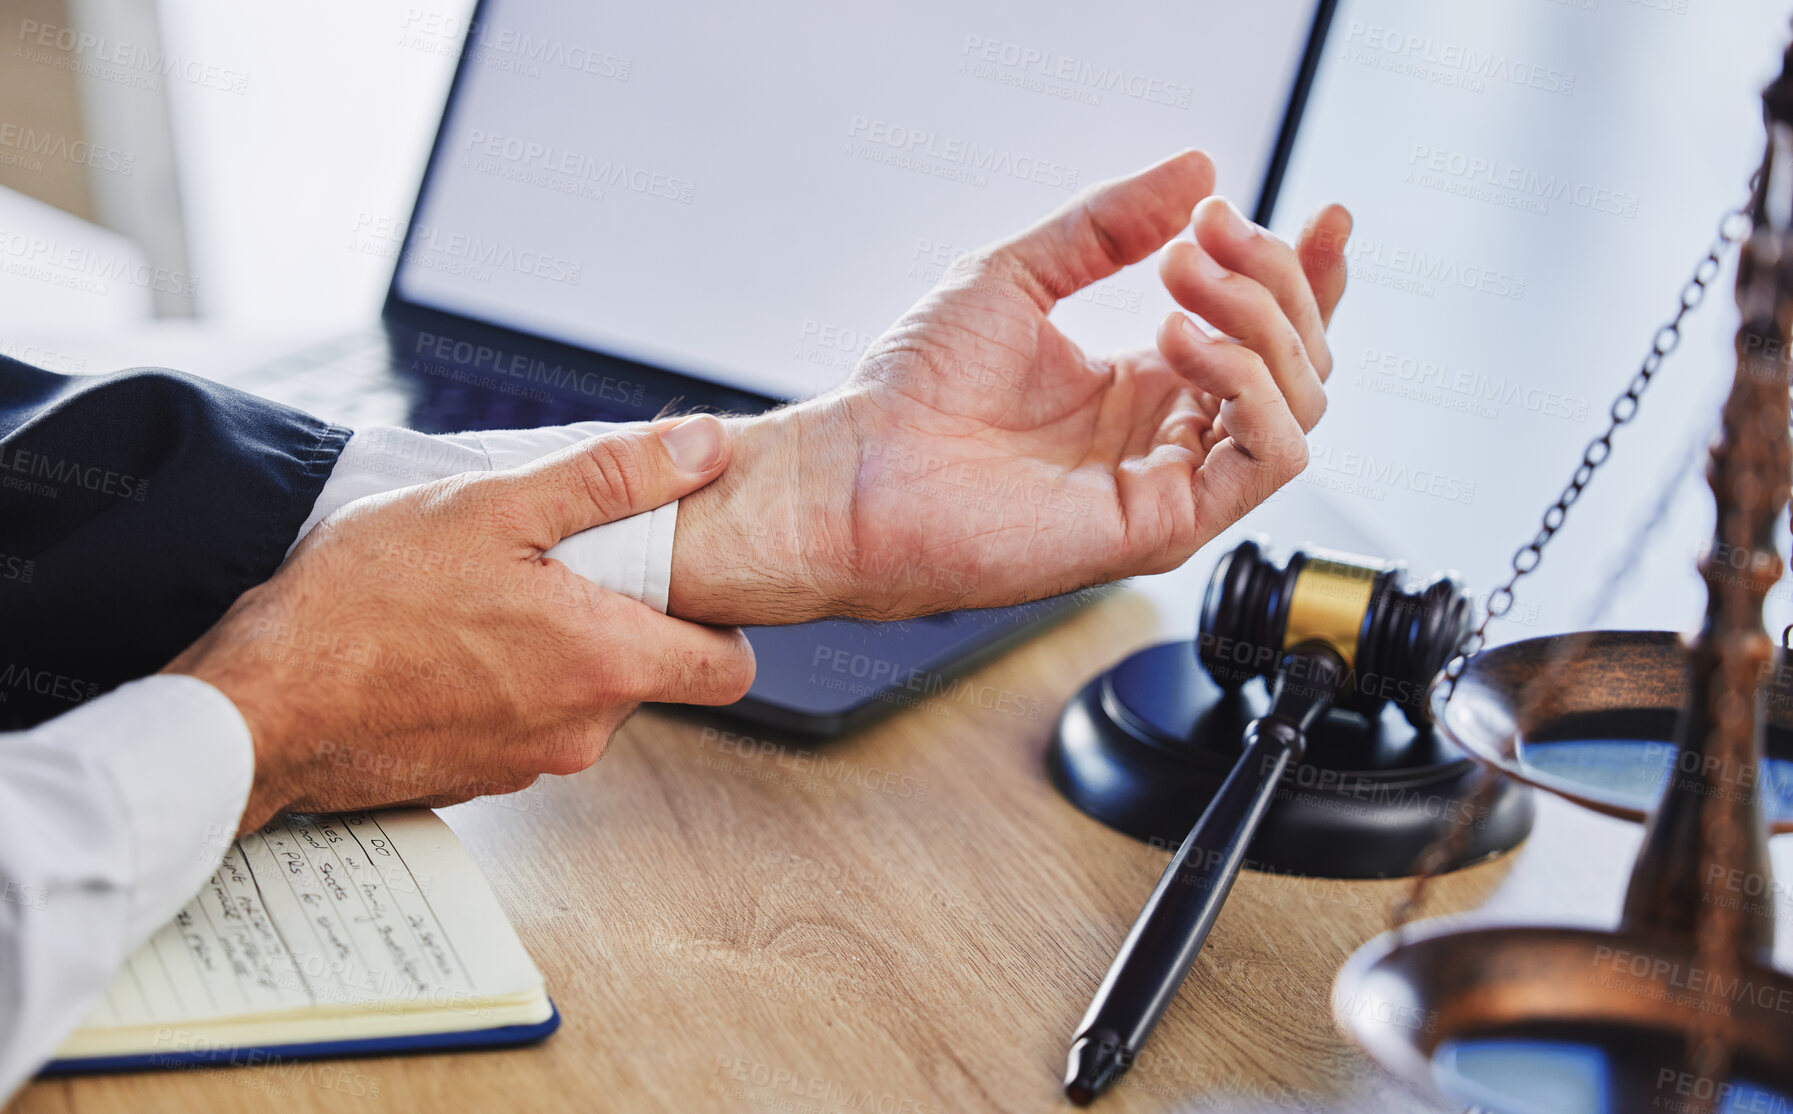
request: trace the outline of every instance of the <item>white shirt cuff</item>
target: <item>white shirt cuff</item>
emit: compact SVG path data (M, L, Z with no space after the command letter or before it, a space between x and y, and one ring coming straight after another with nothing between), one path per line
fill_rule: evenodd
M353 433L309 516L294 539L294 545L327 515L357 499L462 473L512 469L611 430L612 423L587 422L525 430L471 432L451 435L432 435L391 427L371 427ZM676 501L640 515L608 523L566 538L546 554L599 586L666 611L678 505Z
M157 675L123 685L115 691L42 724L21 737L89 763L103 773L120 804L134 860L126 875L130 885L127 933L132 948L173 917L211 875L234 840L254 777L254 748L248 727L233 703L213 686L187 675Z

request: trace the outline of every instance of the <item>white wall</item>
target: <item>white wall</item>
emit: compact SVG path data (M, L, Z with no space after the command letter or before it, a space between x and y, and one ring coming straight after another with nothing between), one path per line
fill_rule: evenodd
M1528 539L1646 350L1727 207L1740 202L1762 146L1758 89L1778 70L1789 6L1767 0L1344 0L1278 216L1285 231L1323 200L1343 200L1357 215L1348 294L1331 331L1339 368L1305 484L1322 489L1420 570L1453 565L1482 590L1502 581L1512 550ZM1495 629L1512 638L1589 625L1685 629L1697 624L1704 598L1693 560L1712 529L1701 454L1734 366L1729 347L1737 321L1728 266L1598 476L1520 595L1519 622ZM1634 552L1639 563L1610 606L1594 614L1594 596ZM1450 370L1426 382L1422 398L1398 396L1424 363ZM1484 57L1506 59L1505 73L1537 82L1474 76ZM1774 631L1790 617L1785 583L1769 608ZM1478 388L1520 393L1513 401L1479 404ZM1652 533L1642 532L1668 488L1674 495ZM1564 196L1549 197L1551 178L1570 184Z
M202 313L236 327L336 329L373 319L391 272L391 257L366 251L370 222L405 222L441 108L470 0L322 0L306 3L239 3L232 0L162 0L165 46L172 53L229 68L247 75L242 94L180 81L171 86Z

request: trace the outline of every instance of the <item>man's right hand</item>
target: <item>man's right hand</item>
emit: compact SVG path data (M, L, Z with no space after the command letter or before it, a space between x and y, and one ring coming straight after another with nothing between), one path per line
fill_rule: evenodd
M330 811L405 803L440 805L527 787L541 774L570 774L596 762L616 728L642 700L717 705L740 699L755 675L752 651L739 631L684 622L591 584L543 553L570 534L657 507L703 487L728 465L730 439L715 418L697 417L615 432L513 472L462 476L353 503L313 529L272 579L244 594L212 629L164 670L205 679L232 699L251 728L256 756L255 780L240 829L250 831L281 810Z

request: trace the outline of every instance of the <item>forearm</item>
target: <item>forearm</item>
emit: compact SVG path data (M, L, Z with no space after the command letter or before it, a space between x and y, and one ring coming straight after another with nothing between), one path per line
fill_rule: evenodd
M231 841L254 771L247 727L225 697L188 678L159 677L126 686L30 731L0 736L0 1102L49 1055L99 999L129 953L173 916L211 874Z
M60 376L0 358L0 470L8 480L0 494L0 672L47 681L17 686L0 706L0 729L30 727L68 708L65 691L90 696L154 671L210 626L243 591L273 574L350 433L295 411L192 376L144 369L103 376Z
M714 624L767 625L859 613L852 493L859 462L848 405L837 393L754 417L728 420L734 452L730 466L715 482L682 500L673 547L668 612L680 618Z

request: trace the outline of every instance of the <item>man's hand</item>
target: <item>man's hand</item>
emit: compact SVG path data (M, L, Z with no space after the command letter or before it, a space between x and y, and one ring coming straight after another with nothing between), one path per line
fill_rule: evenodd
M1100 185L1021 235L958 262L932 291L872 345L846 386L808 403L736 423L736 464L718 483L681 504L669 610L704 621L771 622L835 615L890 618L1033 599L1128 575L1171 569L1302 470L1307 460L1305 434L1325 411L1324 381L1332 368L1324 331L1344 288L1349 213L1333 205L1314 215L1293 249L1248 221L1211 191L1214 171L1206 154L1188 151L1129 178ZM1154 347L1099 358L1086 355L1047 319L1056 302L1152 254L1193 222L1194 236L1169 245L1159 271L1174 300L1221 332L1213 336L1177 312L1160 325Z
M665 616L631 599L598 588L543 554L567 535L684 497L723 472L731 452L725 429L715 418L700 417L619 432L566 450L515 472L463 476L352 503L311 532L272 579L246 593L211 630L165 669L206 679L232 699L250 726L255 748L255 780L241 826L247 832L282 810L330 811L404 803L439 805L525 788L543 773L570 774L597 761L614 731L642 700L721 705L742 697L754 677L753 653L738 630L709 628Z

